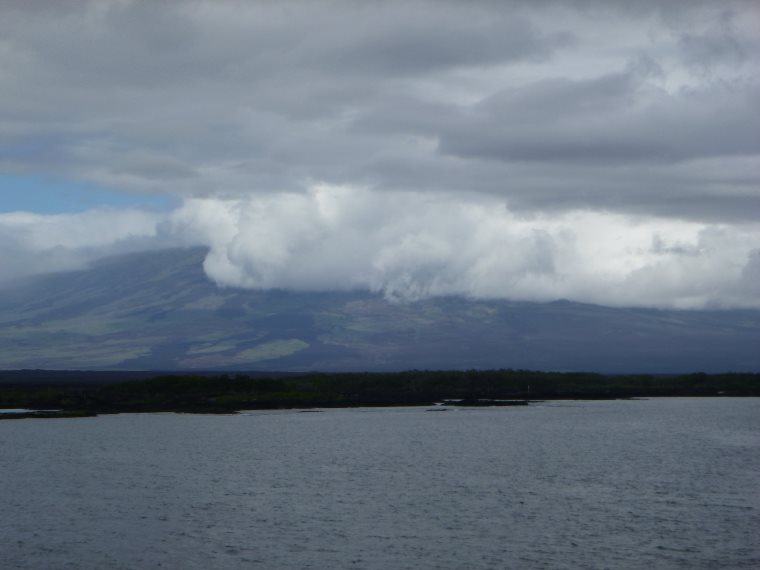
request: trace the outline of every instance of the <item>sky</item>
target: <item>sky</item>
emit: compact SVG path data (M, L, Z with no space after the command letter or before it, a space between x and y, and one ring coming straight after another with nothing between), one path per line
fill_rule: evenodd
M357 1L115 0L0 0L0 284L43 273L81 268L99 258L126 252L183 246L208 246L204 270L219 286L302 290L369 289L401 302L442 295L538 301L563 299L604 305L695 309L760 307L760 9L755 1L604 1Z

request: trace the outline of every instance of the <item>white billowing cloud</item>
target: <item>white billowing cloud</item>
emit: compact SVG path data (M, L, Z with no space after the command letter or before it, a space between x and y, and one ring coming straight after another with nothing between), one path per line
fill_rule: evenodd
M242 200L192 199L171 215L172 231L211 248L204 265L209 277L222 286L303 290L366 289L381 292L391 299L408 300L447 295L539 301L564 299L609 305L690 308L721 307L760 307L760 296L754 283L760 262L760 223L726 225L616 214L588 210L526 216L510 210L501 200L487 195L377 192L365 189L319 185L304 193L260 195Z
M589 210L577 210L530 214L510 209L502 199L489 194L429 192L384 192L363 188L319 184L304 193L257 194L243 199L190 199L172 213L160 213L138 210L94 210L77 214L45 215L22 213L0 214L0 283L34 274L79 269L102 257L131 251L177 246L205 246L210 248L203 267L210 278L221 286L257 289L280 288L295 290L372 290L396 301L413 301L434 296L459 295L475 298L550 301L561 299L615 306L671 307L688 309L745 307L760 308L760 222L723 224Z
M158 236L162 215L137 209L102 209L73 214L44 215L22 212L0 213L0 283L36 274L79 269L91 261L106 256L151 247Z

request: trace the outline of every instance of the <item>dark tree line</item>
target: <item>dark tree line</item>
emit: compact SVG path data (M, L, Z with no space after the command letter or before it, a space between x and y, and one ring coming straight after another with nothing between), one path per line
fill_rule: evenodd
M415 370L395 373L318 373L281 377L164 375L148 379L104 385L73 385L0 386L0 408L18 408L63 410L71 414L166 411L222 413L246 409L396 405L425 405L446 400L457 400L461 403L493 403L497 400L587 399L671 396L760 396L760 374L694 374L674 376L628 375L606 375L591 373L567 373L512 370L428 371Z

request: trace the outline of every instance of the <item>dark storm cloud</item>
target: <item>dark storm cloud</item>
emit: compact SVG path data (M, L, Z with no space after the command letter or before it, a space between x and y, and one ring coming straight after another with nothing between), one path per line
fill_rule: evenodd
M741 63L757 49L759 41L756 34L745 37L735 24L736 18L740 16L730 9L726 9L711 20L703 29L698 32L687 31L680 34L678 45L685 63L708 72L713 66L726 63L735 65Z
M520 160L589 162L593 163L673 162L710 157L760 155L760 110L756 102L760 97L760 89L754 84L728 89L721 85L702 90L687 90L674 94L648 91L628 74L614 74L586 80L559 80L543 81L518 89L499 93L486 100L441 137L441 152L467 157Z
M8 171L52 171L134 191L228 196L304 188L316 181L394 189L422 189L498 193L511 203L537 206L552 196L572 207L595 207L596 187L604 184L607 204L643 203L644 190L632 201L624 178L635 167L657 187L669 186L673 195L685 195L694 187L693 200L709 199L705 185L719 186L723 198L746 200L746 185L737 192L707 176L698 185L662 164L737 155L750 156L758 153L757 82L752 79L752 61L745 57L721 76L723 56L749 53L754 49L742 19L752 12L747 3L729 3L716 10L712 3L486 2L204 2L85 1L55 3L3 2L0 92L0 165ZM710 78L687 73L699 60L712 69ZM487 162L502 161L511 175L505 185L503 171ZM757 182L757 173L744 173L748 185ZM660 213L658 200L650 201L649 212ZM616 177L609 165L621 167Z
M570 40L568 32L539 32L529 21L509 11L450 4L444 10L427 3L355 3L119 2L79 2L44 11L36 4L10 3L1 22L5 50L1 57L8 72L2 79L3 131L11 134L5 146L6 168L68 168L74 173L139 190L161 191L163 179L154 177L155 169L124 168L123 154L149 152L166 161L184 162L187 173L204 166L223 178L206 177L187 188L162 186L170 191L203 192L213 187L232 192L293 188L303 178L340 177L346 157L355 162L393 141L375 141L371 148L359 137L347 138L340 125L343 116L358 111L383 92L407 89L403 82L413 82L424 76L467 66L481 67L526 59L539 61ZM50 163L40 154L25 155L22 148L46 148ZM314 151L332 147L333 155ZM354 148L355 157L343 149Z

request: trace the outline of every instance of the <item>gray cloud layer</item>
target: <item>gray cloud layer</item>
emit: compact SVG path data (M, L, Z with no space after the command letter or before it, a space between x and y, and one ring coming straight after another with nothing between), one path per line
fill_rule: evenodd
M235 217L222 217L204 242L213 247L209 265L211 277L237 285L319 287L336 281L329 276L271 265L260 255L264 230L240 226L239 219L272 230L268 220L248 214L272 200L293 219L271 214L285 229L265 236L275 250L286 243L284 258L303 263L297 251L309 251L330 268L343 253L330 246L312 251L299 245L314 221L288 209L299 193L307 205L319 185L343 187L349 210L363 217L361 204L389 199L400 206L383 218L387 239L358 236L351 223L323 226L321 234L365 243L348 255L355 263L335 270L345 284L358 283L388 292L396 289L395 270L374 271L386 251L415 239L393 222L410 214L437 243L463 243L473 250L434 269L437 249L420 250L399 266L420 291L505 296L522 294L489 278L473 286L480 267L512 239L479 242L440 234L441 219L478 234L478 223L456 220L456 212L476 204L506 205L509 215L496 222L484 213L481 222L524 228L516 220L537 220L536 233L550 237L522 250L526 262L498 270L519 281L551 261L554 273L576 275L589 270L577 254L554 247L562 238L540 224L595 220L596 241L605 241L615 224L650 227L646 240L679 235L685 223L699 229L682 253L653 253L687 271L725 271L718 258L731 259L732 285L715 285L720 294L688 293L685 278L668 294L638 265L637 287L614 299L596 289L611 281L578 279L574 287L541 287L540 299L560 295L599 302L640 304L636 295L650 303L698 306L716 298L745 305L755 292L746 283L758 270L751 252L760 249L753 223L760 218L760 109L759 9L752 1L532 2L327 1L257 2L195 0L158 2L119 0L40 2L7 0L0 3L0 171L60 175L133 192L170 193L189 199L184 209L237 210ZM22 237L0 234L7 251L17 251L14 273L23 273L24 256L35 250ZM709 263L698 265L689 248L712 252ZM35 258L33 267L57 267L56 263ZM429 203L448 203L450 208L434 209Z
M299 190L314 182L368 185L391 190L449 190L496 193L517 207L541 208L553 200L561 207L600 207L672 215L674 196L683 204L683 215L705 218L757 216L760 211L756 159L760 149L760 122L756 26L760 17L751 2L637 3L634 9L609 3L497 2L154 2L105 0L96 2L4 2L0 30L0 110L2 165L6 170L60 172L131 190L199 195ZM642 181L631 189L631 175ZM714 208L718 196L726 208Z

